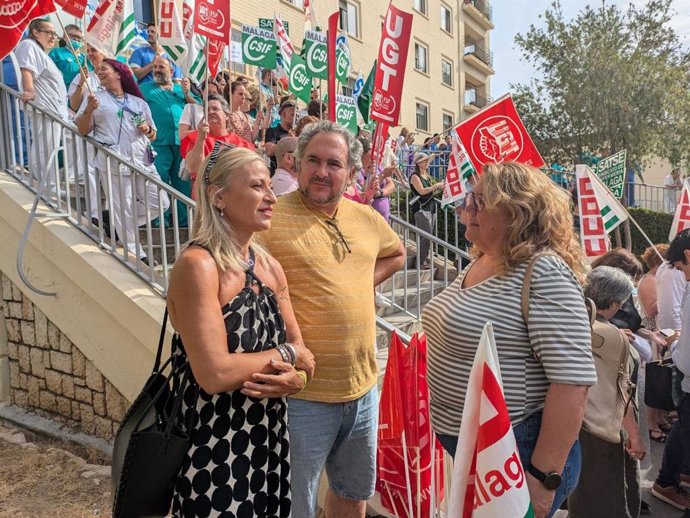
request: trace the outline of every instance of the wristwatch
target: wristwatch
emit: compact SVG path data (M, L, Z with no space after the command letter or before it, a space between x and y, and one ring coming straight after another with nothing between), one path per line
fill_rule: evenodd
M535 478L543 484L545 488L553 491L559 488L562 482L562 478L559 473L555 472L544 473L538 469L532 464L530 463L528 467L528 472Z

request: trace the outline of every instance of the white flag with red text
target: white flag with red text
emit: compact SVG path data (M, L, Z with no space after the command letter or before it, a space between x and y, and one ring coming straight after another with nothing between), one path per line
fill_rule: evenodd
M533 517L525 471L522 465L504 397L499 364L492 324L488 321L484 327L469 379L456 452L448 511L448 518L494 518L498 517L523 518Z
M690 227L690 191L688 188L688 183L684 182L679 203L677 204L673 221L669 235L669 241L673 240L677 234Z
M278 49L278 56L281 62L280 64L286 76L290 74L290 67L292 60L292 55L296 50L291 42L284 25L282 19L278 14L274 18L274 33ZM282 75L279 70L278 74Z
M187 44L185 38L181 16L175 0L159 0L159 14L158 41L168 55L177 65L181 67L186 64Z

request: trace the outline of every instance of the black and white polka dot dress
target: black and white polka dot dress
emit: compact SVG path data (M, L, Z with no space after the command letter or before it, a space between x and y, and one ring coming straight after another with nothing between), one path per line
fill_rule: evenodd
M287 428L287 398L256 399L243 395L239 390L212 395L205 392L194 383L185 391L185 418L193 419L191 446L183 464L175 489L173 504L173 517L263 518L289 518L291 508L290 491L289 440ZM285 327L273 292L262 284L250 270L243 290L222 309L226 327L228 350L237 354L266 351L285 341ZM172 345L184 355L177 335ZM195 407L186 406L193 403L197 389L199 396ZM259 285L259 294L252 290L252 283Z

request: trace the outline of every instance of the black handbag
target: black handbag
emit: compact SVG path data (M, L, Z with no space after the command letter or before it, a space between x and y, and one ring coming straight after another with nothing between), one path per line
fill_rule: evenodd
M164 316L157 353L152 373L141 392L128 410L115 437L112 459L112 470L113 518L163 517L169 513L175 484L190 443L191 424L184 421L181 410L184 392L190 382L191 370L185 354L172 355L161 365L161 358L168 315L167 308Z
M676 367L671 357L658 361L646 363L644 402L647 406L667 411L675 410L680 400L678 392L678 387L683 375Z

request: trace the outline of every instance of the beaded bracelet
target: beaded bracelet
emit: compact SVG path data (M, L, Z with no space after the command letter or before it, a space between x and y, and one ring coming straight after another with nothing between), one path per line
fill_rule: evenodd
M281 356L283 361L293 366L295 365L297 359L296 354L294 347L290 344L280 344L276 347Z

